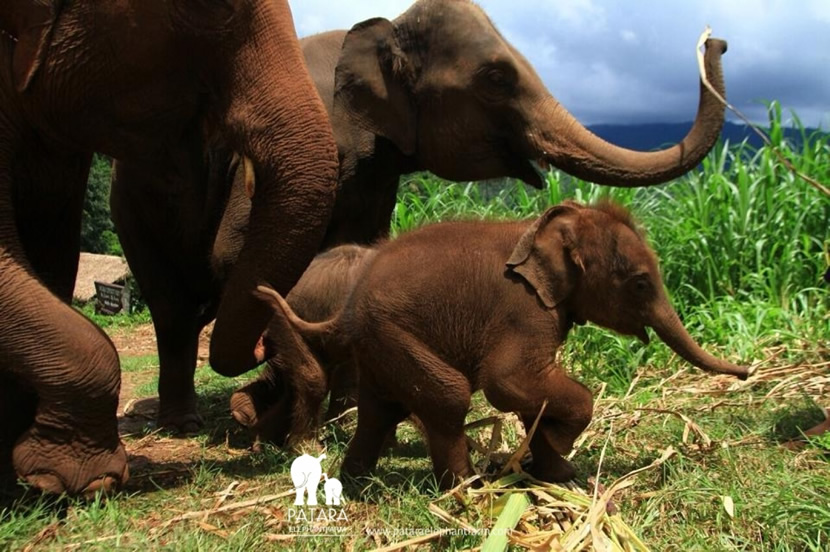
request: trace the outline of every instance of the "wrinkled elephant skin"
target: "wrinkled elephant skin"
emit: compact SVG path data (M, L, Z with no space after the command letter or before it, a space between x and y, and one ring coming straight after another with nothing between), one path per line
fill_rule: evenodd
M570 378L557 360L557 351L573 325L590 321L620 333L648 340L646 328L651 327L680 355L704 370L747 378L747 369L710 356L694 342L680 323L666 296L655 256L625 209L609 203L588 207L570 201L551 208L535 221L442 223L416 229L380 246L356 285L343 312L331 320L312 324L299 318L279 295L264 287L259 289L275 308L276 317L285 317L294 331L310 342L325 340L333 347L351 350L360 369L357 431L349 446L341 471L348 477L362 476L375 467L385 438L407 415L416 414L425 428L435 476L445 489L474 474L468 455L464 425L473 391L482 390L491 404L501 411L518 413L528 431L541 410L540 422L529 444L533 459L531 474L542 480L563 481L574 477L574 467L564 458L592 418L592 394L580 383Z
M245 154L256 171L258 186L250 208L250 239L238 249L237 269L228 274L222 301L213 306L218 315L210 353L215 367L226 371L256 364L255 347L272 314L252 293L258 283L267 282L287 293L318 250L333 204L337 170L336 148L324 107L305 68L286 0L212 2L179 0L128 0L112 2L50 0L3 0L0 9L0 191L0 402L21 401L0 435L0 469L11 462L17 475L45 491L89 494L115 487L127 478L126 456L117 432L116 412L120 382L119 357L107 336L69 305L78 263L82 206L93 151L107 154L137 179L123 178L117 185L128 194L144 189L169 224L146 235L148 239L182 238L170 254L186 256L201 237L191 231L193 207L230 195L228 180L206 178L211 171L230 166L230 150ZM139 229L155 224L138 212L132 221ZM177 331L191 336L192 324Z
M657 152L635 152L606 143L581 126L552 96L527 60L502 37L479 7L465 0L420 0L395 20L369 19L348 30L332 31L302 39L301 46L310 73L328 113L340 156L338 195L321 249L345 243L372 244L388 235L399 179L404 174L427 170L456 181L515 176L538 188L542 181L533 164L558 167L584 179L615 186L640 186L666 182L696 166L716 142L724 120L724 106L703 85L695 124L680 144ZM227 278L246 239L249 204L242 171L222 162L228 155L215 155L209 171L196 177L213 182L237 172L232 196L196 193L186 217L176 217L160 207L164 194L147 186L122 189L121 179L155 182L153 175L119 165L113 192L113 214L124 250L153 315L159 341L161 424L182 428L198 421L193 383L198 331L212 319ZM707 74L719 94L725 95L721 62L727 44L714 38L707 43L705 58ZM222 374L235 375L251 367L248 361L216 367ZM159 182L158 189L189 189L178 182ZM234 312L239 324L248 324L245 305ZM690 55L689 72L696 68Z

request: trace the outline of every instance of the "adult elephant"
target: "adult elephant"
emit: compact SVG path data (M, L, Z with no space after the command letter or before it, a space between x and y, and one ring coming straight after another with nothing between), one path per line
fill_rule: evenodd
M226 148L246 154L254 166L260 183L251 208L249 238L240 251L236 270L229 276L210 351L214 366L252 366L261 361L254 349L271 315L250 293L258 280L268 280L287 293L316 252L330 216L337 175L335 146L323 106L305 68L286 0L124 0L116 3L85 0L4 0L0 5L0 275L0 431L0 473L10 470L46 492L88 493L114 487L127 478L126 455L118 437L116 415L120 378L118 354L104 333L69 306L78 260L81 210L92 152L103 152L126 164L146 167L147 182L131 183L154 191L158 207L185 227L193 204L228 192L228 184L206 185L207 150L215 166L229 165ZM184 194L190 182L200 183Z
M320 34L300 40L308 68L329 114L339 152L340 180L334 211L323 242L323 249L342 243L370 244L388 235L400 175L425 170L455 181L512 176L538 188L543 184L534 164L556 166L578 177L612 186L643 186L666 182L697 166L718 138L724 117L723 105L702 85L696 121L682 143L658 152L638 152L620 148L598 138L577 122L551 95L526 59L503 38L480 8L466 0L420 0L394 21L373 18L350 29ZM198 332L208 322L247 231L249 206L240 171L229 203L217 201L190 215L193 220L209 220L187 257L173 255L183 248L169 241L170 232L147 226L154 219L160 228L175 222L160 214L157 199L134 186L129 193L115 182L112 199L113 214L124 250L154 317L161 361L159 423L179 429L195 429L201 423L195 408L194 374ZM726 48L725 41L709 40L704 58L709 78L719 93L725 95L720 59ZM213 367L225 375L238 375L249 367L243 363ZM217 233L213 224L224 208L224 219ZM127 172L118 166L116 178L120 180Z

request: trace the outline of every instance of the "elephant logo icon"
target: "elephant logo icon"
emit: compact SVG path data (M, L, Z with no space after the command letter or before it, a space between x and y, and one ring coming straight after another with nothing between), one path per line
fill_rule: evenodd
M324 486L324 490L326 498L326 505L341 505L342 491L342 484L337 478L328 478L327 474L323 472L322 476L325 481Z
M307 505L312 506L317 506L317 490L321 477L322 472L321 461L326 458L326 454L322 454L316 458L307 454L303 454L293 461L290 470L292 480L296 494L294 505L301 506L306 505L305 496L307 492Z

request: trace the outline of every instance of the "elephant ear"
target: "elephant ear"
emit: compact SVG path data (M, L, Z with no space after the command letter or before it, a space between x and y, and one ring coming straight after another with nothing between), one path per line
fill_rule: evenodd
M20 0L4 0L5 6L0 9L0 28L12 36L15 42L12 64L14 83L18 92L23 92L27 90L46 58L58 17L64 4L64 0L30 0L25 2Z
M414 155L416 148L416 111L411 93L414 82L414 72L411 62L400 46L393 23L383 18L373 18L356 25L348 32L344 40L335 75L334 114L344 114L353 124L390 140L406 155Z
M520 276L530 284L545 307L551 309L567 298L574 288L577 269L584 268L576 247L575 227L579 204L568 203L551 207L533 223L521 237L506 264L510 271Z

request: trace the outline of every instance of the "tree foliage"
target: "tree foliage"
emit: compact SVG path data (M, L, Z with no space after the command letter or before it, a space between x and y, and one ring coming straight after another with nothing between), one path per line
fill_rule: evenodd
M96 154L93 160L88 180L81 227L81 250L92 253L123 255L110 215L109 199L111 182L111 159Z

